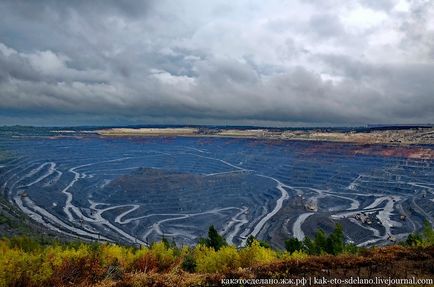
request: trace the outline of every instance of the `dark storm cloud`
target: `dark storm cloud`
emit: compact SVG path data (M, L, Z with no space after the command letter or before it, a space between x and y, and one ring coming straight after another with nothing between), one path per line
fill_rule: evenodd
M178 123L215 123L320 124L358 124L372 122L393 123L434 122L434 86L431 80L434 76L433 53L433 5L424 1L402 2L388 1L266 1L238 1L233 4L222 1L163 1L1 1L0 6L0 123L70 124L151 123L165 122Z

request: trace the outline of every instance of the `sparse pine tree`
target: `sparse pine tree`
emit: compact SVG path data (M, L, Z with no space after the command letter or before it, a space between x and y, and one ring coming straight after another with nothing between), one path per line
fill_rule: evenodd
M335 230L328 236L327 240L326 249L325 251L330 254L336 255L342 253L344 250L345 243L344 241L345 239L342 226L339 224L337 224Z
M303 242L301 241L296 238L290 238L286 240L285 241L285 249L291 254L296 251L300 251L303 250Z
M311 255L315 254L315 248L314 243L309 237L305 237L303 241L303 248L306 253Z
M215 225L211 225L209 228L208 233L208 237L205 242L208 247L212 247L213 249L217 251L218 250L222 247L227 245L227 243L225 239L220 235L214 226Z
M413 247L420 245L420 244L422 241L422 239L420 235L416 233L412 233L410 234L409 234L405 242L405 245Z
M319 255L325 252L326 252L327 241L327 237L325 233L322 229L320 229L316 232L314 242L313 240L314 246L315 254Z
M424 241L425 241L429 244L434 244L434 231L429 221L425 219L423 229L423 233Z

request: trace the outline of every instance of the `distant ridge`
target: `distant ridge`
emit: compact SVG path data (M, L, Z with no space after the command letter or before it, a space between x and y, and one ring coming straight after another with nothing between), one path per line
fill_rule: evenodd
M423 128L429 128L434 127L434 124L368 124L367 127L370 130L402 130L406 129Z

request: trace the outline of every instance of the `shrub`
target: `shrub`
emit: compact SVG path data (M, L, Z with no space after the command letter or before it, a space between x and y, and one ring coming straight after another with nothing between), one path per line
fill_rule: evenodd
M247 238L246 242L246 246L251 246L252 244L255 240L258 241L260 246L263 247L267 248L271 248L270 244L268 242L261 240L256 239L253 235L251 235Z
M82 244L76 249L69 248L61 250L57 253L54 254L53 267L53 275L51 279L52 285L59 286L66 284L81 282L86 282L89 284L93 283L101 279L105 273L106 270L101 266L100 258L100 250L95 245L89 244Z
M8 242L9 247L22 250L26 252L38 251L41 249L41 245L35 240L29 237L25 236L17 236L9 239Z
M114 264L119 266L124 269L128 268L128 266L132 265L135 259L135 256L133 248L120 246L115 244L104 244L100 247L101 261L102 266L110 266Z
M39 254L28 253L22 250L16 249L10 249L5 252L2 252L0 259L0 286L42 286L46 284L52 274L52 270L45 264Z
M434 245L434 232L433 228L429 222L429 221L425 220L424 223L423 228L421 233L415 233L409 234L409 235L406 240L403 244L409 246L420 246L425 247Z
M195 258L193 254L187 254L184 258L182 263L181 266L183 270L188 272L192 273L196 271L196 266L197 266Z
M197 264L196 268L197 272L203 273L226 272L226 271L240 267L240 256L234 246L224 246L217 251L210 247L200 244L198 244L194 250L194 256L196 264Z
M134 271L138 271L148 273L148 272L157 271L158 267L158 261L154 253L150 252L149 249L143 249L142 251L137 254L136 258L133 263L133 265L131 269Z
M159 242L152 245L151 250L155 255L158 261L158 265L159 271L166 271L172 267L177 263L177 258L175 255L175 250L174 248L170 248L163 242Z
M242 267L249 267L260 264L270 263L277 258L277 252L269 248L261 246L260 242L257 240L253 240L250 245L243 248L239 251L240 258L240 262Z

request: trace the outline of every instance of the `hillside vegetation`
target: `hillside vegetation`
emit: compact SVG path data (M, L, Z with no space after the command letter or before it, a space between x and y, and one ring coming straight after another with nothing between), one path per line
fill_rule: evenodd
M350 276L363 276L367 278L378 276L403 278L409 276L417 276L421 278L434 278L434 232L430 225L426 224L423 233L411 235L407 241L400 245L379 248L361 249L344 243L342 229L338 226L330 236L319 230L314 239L307 239L302 242L292 238L286 241L287 250L275 250L269 247L267 243L249 237L246 247L238 249L226 243L212 225L209 230L208 237L203 239L194 247L183 246L179 247L165 239L148 247L139 248L106 243L60 242L51 240L43 242L24 236L0 239L0 286L178 286L218 286L223 278L300 278L304 276L326 276L346 278Z

